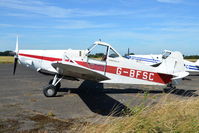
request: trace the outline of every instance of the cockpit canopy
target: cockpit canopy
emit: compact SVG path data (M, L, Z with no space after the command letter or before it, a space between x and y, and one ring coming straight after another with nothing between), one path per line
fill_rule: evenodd
M113 48L112 47L110 44L104 42L98 41L94 43L88 50L87 56L90 58L92 58L96 60L104 61L108 58L106 57L115 58L120 57L120 54Z

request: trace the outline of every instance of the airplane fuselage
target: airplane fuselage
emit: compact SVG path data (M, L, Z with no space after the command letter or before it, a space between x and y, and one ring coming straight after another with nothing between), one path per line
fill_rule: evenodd
M100 73L110 78L110 80L100 81L103 83L110 83L131 84L138 84L159 85L164 85L170 82L171 82L172 75L161 74L157 72L157 70L150 66L144 65L144 66L139 63L132 61L129 62L129 60L122 57L112 58L108 57L106 61L100 61L91 59L86 56L87 50L19 50L19 59L20 63L26 66L34 69L38 71L41 70L45 70L51 72L57 73L57 70L50 64L57 62L73 62L77 64L86 68L88 68ZM70 73L66 76L78 76L71 73L70 75ZM77 78L81 78L81 74L80 76Z

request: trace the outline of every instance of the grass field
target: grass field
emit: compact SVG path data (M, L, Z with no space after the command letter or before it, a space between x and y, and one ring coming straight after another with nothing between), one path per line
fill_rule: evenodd
M10 56L0 56L0 63L13 63L14 61L14 57Z
M161 133L165 132L172 133L199 133L199 99L197 98L193 98L188 100L170 101L164 100L159 103L155 105L151 105L146 107L141 106L133 107L128 115L124 117L119 118L115 118L109 117L110 120L106 120L104 123L100 124L90 124L82 126L81 131L85 133L135 133L133 132L140 133ZM109 121L111 122L106 122Z
M0 63L13 63L14 62L14 58L11 56L0 56ZM186 59L186 60L190 61L194 62L198 59Z

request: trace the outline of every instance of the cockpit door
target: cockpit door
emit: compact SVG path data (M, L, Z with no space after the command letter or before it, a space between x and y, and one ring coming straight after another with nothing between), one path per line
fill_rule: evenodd
M102 45L98 44L94 46L89 52L87 56L87 60L88 66L89 68L97 71L103 74L104 75L105 75L107 62L107 58L109 47L105 45Z

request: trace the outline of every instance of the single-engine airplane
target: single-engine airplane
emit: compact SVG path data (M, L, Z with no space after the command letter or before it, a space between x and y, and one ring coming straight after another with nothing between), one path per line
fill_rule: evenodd
M132 61L121 56L110 44L100 41L96 41L89 49L83 50L70 50L72 49L64 50L18 50L18 38L17 36L16 47L14 54L14 59L15 57L13 74L15 74L17 63L19 63L28 67L36 70L39 72L45 71L46 72L54 73L54 78L50 81L48 86L43 89L43 92L46 97L51 97L56 96L57 92L61 86L60 80L65 79L79 79L90 80L95 81L101 83L107 83L130 84L156 85L166 85L170 84L173 85L175 80L181 79L189 74L188 72L185 72L184 68L183 57L179 52L175 52L170 55L159 64L159 66L153 66L145 65Z
M171 53L173 53L171 52L173 51L165 50L163 54L159 54L155 55L157 54L145 55L131 55L125 56L129 59L136 60L138 62L148 65L155 65L161 63L163 59L164 58L170 54ZM185 69L185 71L190 72L199 72L199 58L196 62L192 62L187 60L183 60Z

